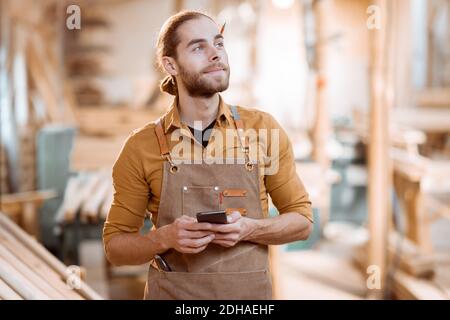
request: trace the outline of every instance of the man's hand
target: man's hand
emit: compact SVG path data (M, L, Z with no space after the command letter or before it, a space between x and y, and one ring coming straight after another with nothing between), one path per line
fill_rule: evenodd
M162 238L162 242L165 243L168 249L172 248L181 253L198 253L204 250L207 246L215 237L214 232L210 230L212 225L209 223L200 223L194 218L186 216L181 216L172 223L163 227L158 229Z
M240 240L245 240L248 235L254 230L255 224L255 220L249 218L243 217L241 215L237 210L227 217L229 222L226 224L211 224L209 230L215 232L215 237L212 243L218 244L225 247L231 247L237 244Z

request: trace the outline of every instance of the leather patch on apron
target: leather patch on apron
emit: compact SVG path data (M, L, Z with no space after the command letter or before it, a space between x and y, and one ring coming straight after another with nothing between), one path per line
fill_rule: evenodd
M241 216L245 216L247 212L247 209L243 208L226 208L225 211L228 216L230 214L234 211L236 211L240 212Z
M243 189L224 189L222 193L224 197L245 197L247 193L247 190Z

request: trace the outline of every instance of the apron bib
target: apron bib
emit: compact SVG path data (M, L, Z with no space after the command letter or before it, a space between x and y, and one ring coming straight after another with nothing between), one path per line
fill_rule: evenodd
M165 271L158 268L153 259L150 264L144 299L158 300L163 299L192 300L198 299L245 300L252 299L263 300L272 298L272 287L268 256L268 246L242 241L229 249L219 245L210 243L205 250L196 254L185 254L171 249L160 255L168 264L172 271ZM258 164L249 159L248 139L243 137L243 124L239 117L236 107L231 107L240 143L246 157L245 163L201 164L173 164L160 119L155 128L162 156L168 160L164 162L161 196L156 224L156 228L169 224L182 215L187 215L195 218L197 212L215 210L240 211L242 215L255 219L264 219L260 201L259 174Z

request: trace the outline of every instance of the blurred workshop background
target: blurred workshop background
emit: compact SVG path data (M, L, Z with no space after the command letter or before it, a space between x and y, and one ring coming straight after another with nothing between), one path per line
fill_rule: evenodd
M443 0L100 0L0 0L0 102L1 106L0 175L0 299L142 299L148 265L113 267L105 259L101 237L113 194L111 168L128 134L163 114L171 103L172 97L159 91L159 82L163 76L154 66L156 37L163 22L171 15L183 9L203 10L214 16L219 24L226 22L225 38L232 72L230 87L223 95L228 103L254 107L270 112L285 128L294 146L298 172L312 198L315 222L312 236L306 241L271 247L271 260L276 299L450 299L450 1ZM271 206L270 213L276 215L276 208Z

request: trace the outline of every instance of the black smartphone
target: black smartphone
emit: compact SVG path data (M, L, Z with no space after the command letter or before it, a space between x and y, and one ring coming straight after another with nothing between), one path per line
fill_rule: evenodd
M201 212L197 213L197 221L200 222L207 222L211 223L224 224L228 223L227 220L227 215L225 211L224 210L221 210L217 211L211 211Z
M154 257L155 261L160 269L164 271L168 271L168 272L172 271L170 267L164 259L159 255L155 255Z

